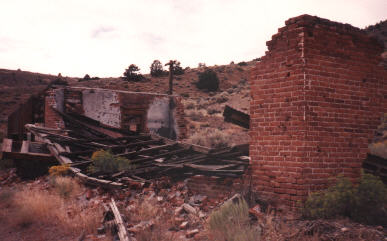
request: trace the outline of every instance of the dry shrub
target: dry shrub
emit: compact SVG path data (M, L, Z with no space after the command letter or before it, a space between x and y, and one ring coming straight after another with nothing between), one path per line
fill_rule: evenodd
M226 92L222 92L216 99L216 103L223 103L227 102L229 98Z
M94 233L99 225L102 214L101 210L98 208L82 208L75 203L64 199L55 193L51 193L43 190L29 189L24 189L17 192L14 197L14 205L16 212L9 221L22 227L25 227L35 223L50 225L58 225L66 232L70 233L86 231L88 233Z
M214 114L221 113L221 110L214 108L209 108L207 111L207 113L211 115Z
M370 154L381 157L385 159L387 159L387 140L380 142L373 143L369 145Z
M71 197L73 197L81 192L81 188L78 182L72 178L71 177L57 176L58 177L53 177L51 180L52 185L57 194L61 197L67 199Z
M124 215L129 218L131 223L139 224L142 221L149 221L153 223L152 225L137 233L136 234L136 239L140 241L171 241L176 240L173 232L166 232L171 226L175 226L174 223L174 216L171 208L164 211L158 204L155 200L151 199L149 200L139 200L134 204L136 208L130 211L126 210L123 212L127 215Z
M237 241L253 241L260 240L260 231L256 228L250 225L249 221L248 206L244 199L239 199L237 203L231 202L225 204L218 210L212 213L209 219L209 228L212 234L216 240Z
M192 110L187 113L188 117L190 117L190 119L194 121L198 121L202 120L202 119L204 116L202 112L197 110Z
M192 135L187 141L193 144L204 146L212 148L220 148L229 146L228 141L229 141L229 137L223 132L217 129L210 129L208 128L204 130L201 130Z
M52 176L64 176L70 173L70 165L68 164L64 164L66 165L59 165L53 166L49 168L49 175Z
M186 102L185 107L185 109L189 110L190 109L194 109L195 107L195 103L190 101L191 102Z

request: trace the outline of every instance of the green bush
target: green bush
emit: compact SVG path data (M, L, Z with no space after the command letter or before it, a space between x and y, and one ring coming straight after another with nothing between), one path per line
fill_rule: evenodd
M356 189L354 194L353 207L351 210L351 217L356 221L373 225L376 224L387 225L387 188L383 182L377 177L370 174L363 174L359 185Z
M169 74L163 70L163 66L161 62L158 60L154 60L150 67L150 72L151 76L155 77L159 77L161 76Z
M100 150L95 152L94 152L91 159L93 160L92 164L88 167L88 171L93 174L98 173L110 174L113 173L126 170L129 170L132 166L129 160L125 158L121 157L114 156L111 152L111 151Z
M387 188L379 178L372 175L363 173L358 185L354 186L347 178L339 177L335 185L324 191L311 194L305 203L303 213L306 218L316 219L317 218L331 218L339 216L344 216L349 217L356 221L368 224L372 224L387 225Z
M125 70L125 72L123 74L124 77L122 78L128 81L135 81L135 82L139 81L144 80L144 76L139 73L136 73L141 70L136 65L132 64Z
M209 226L211 233L217 237L217 240L238 241L250 241L260 240L260 232L252 227L249 222L248 205L244 199L238 199L238 202L229 202L225 204L218 210L214 212L210 215L209 222Z
M354 194L354 189L352 184L347 178L339 177L336 184L325 191L315 193L311 194L305 203L304 214L306 217L314 219L315 218L331 218L337 216L349 216L349 210Z
M214 91L218 90L219 86L219 80L217 76L216 72L210 69L206 69L205 71L198 73L198 81L196 84L197 88L200 89L204 89L210 91Z

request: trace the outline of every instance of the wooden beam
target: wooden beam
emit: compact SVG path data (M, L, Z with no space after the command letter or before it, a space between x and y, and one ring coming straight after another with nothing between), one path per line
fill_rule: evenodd
M120 241L130 241L127 231L119 211L117 207L113 198L112 198L110 203L109 204L111 209L113 213L115 218L115 222L117 226L118 230L118 234Z
M177 147L179 145L176 143L172 143L174 144L170 144L154 147L145 149L137 151L135 151L127 153L117 155L117 156L121 156L126 157L133 155L138 155L148 153L150 153L164 149L168 149L173 147Z
M27 141L23 140L21 150L20 152L23 153L28 153L29 151L29 149L30 141Z

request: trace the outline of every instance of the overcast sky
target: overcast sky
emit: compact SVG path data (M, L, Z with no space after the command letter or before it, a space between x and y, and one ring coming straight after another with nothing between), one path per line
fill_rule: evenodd
M247 61L262 56L266 50L265 42L283 26L286 19L306 13L363 28L387 18L387 0L381 0L250 0L79 0L1 0L0 7L0 68L20 69L29 71L82 77L87 73L92 76L109 77L121 76L125 69L132 63L138 65L143 73L149 73L149 67L153 60L158 59L163 63L170 59L178 59L183 66L197 67L199 62L209 65L219 65L242 61Z

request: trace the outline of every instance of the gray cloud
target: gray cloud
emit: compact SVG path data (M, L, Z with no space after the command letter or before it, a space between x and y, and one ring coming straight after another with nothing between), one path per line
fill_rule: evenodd
M147 45L154 46L158 46L164 43L165 41L165 39L163 37L152 33L146 32L147 33L142 33L140 37Z
M101 26L97 28L92 31L91 36L93 38L98 38L104 36L104 35L109 34L115 31L116 29L114 27L106 26Z

